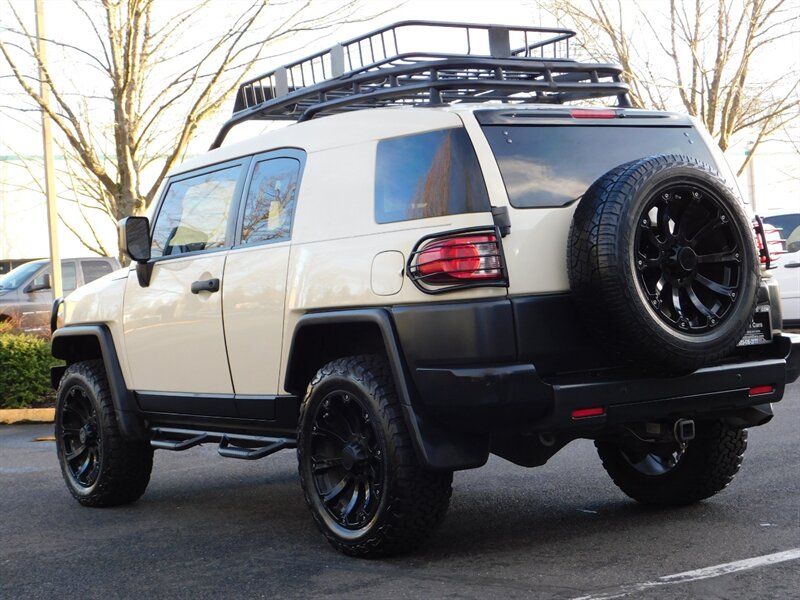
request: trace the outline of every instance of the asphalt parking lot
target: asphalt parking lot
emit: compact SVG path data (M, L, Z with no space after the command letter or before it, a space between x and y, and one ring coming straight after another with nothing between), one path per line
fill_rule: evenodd
M743 469L731 487L703 504L676 510L647 510L628 500L607 478L590 442L575 442L542 468L527 470L495 458L480 470L456 473L451 511L434 541L414 555L382 561L353 560L335 553L317 532L301 497L293 450L256 462L221 459L212 445L179 453L157 451L152 481L144 497L133 505L111 509L85 509L70 498L60 477L53 442L32 440L51 434L51 425L0 426L0 598L448 598L665 599L702 598L771 599L798 598L800 579L800 385L794 384L776 410L776 418L766 426L752 430Z

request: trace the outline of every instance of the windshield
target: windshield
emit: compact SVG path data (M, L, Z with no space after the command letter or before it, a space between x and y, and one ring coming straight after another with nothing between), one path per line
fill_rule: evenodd
M538 125L534 126L484 125L483 130L496 157L512 206L518 208L559 207L579 199L594 181L615 167L636 159L653 155L672 154L689 155L715 168L715 162L700 135L691 127L587 126Z
M44 265L40 262L30 262L19 266L0 278L0 289L16 289L24 283Z

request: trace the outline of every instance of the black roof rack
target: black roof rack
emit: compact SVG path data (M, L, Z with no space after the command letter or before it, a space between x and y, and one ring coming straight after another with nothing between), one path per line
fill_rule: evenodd
M232 117L223 125L211 148L218 148L232 127L247 120L306 120L317 116L376 107L438 105L462 102L555 103L615 96L619 106L630 106L627 94L628 86L621 81L621 66L610 64L582 63L570 59L569 41L576 33L570 29L419 21L403 21L336 45L331 48L242 83L237 93ZM417 47L422 39L431 51L405 51L410 41ZM449 50L440 53L438 46Z

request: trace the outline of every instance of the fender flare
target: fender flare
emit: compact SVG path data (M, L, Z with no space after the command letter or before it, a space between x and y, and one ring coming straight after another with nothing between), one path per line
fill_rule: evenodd
M52 353L54 357L65 360L68 365L81 360L101 358L105 367L111 396L119 429L124 438L142 440L149 439L132 392L126 386L111 332L105 325L99 324L65 326L54 332L52 338ZM52 387L57 388L66 368L62 367L54 367L51 373ZM101 355L97 357L95 352L88 352L85 343L86 338L96 340Z
M446 429L430 415L419 398L406 367L390 312L383 308L331 311L306 314L299 319L294 331L287 364L284 386L286 390L293 390L293 376L300 361L298 343L299 335L304 329L327 325L368 324L378 326L387 358L393 375L403 414L418 460L423 467L434 470L458 470L480 467L488 461L489 447L489 437L476 434L468 434Z

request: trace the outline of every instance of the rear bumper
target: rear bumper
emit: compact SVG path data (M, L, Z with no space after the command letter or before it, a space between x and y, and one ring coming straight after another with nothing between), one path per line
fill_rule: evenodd
M700 419L729 417L744 426L758 425L770 420L769 404L783 398L785 385L800 377L800 335L775 335L770 344L746 349L723 363L679 376L654 376L635 370L620 368L581 369L578 374L542 373L523 351L525 346L513 324L520 321L511 317L513 306L507 302L495 301L479 305L465 306L456 328L446 327L453 334L447 335L432 321L425 327L414 327L413 337L417 346L402 343L410 321L417 323L420 314L395 313L397 328L418 396L434 416L448 427L462 431L481 432L562 432L577 437L596 434L627 423L683 417ZM573 412L590 408L603 410L600 415L575 418ZM435 359L446 355L449 365ZM444 352L444 345L454 349L451 353ZM422 346L427 335L431 342ZM467 360L476 354L479 360Z

